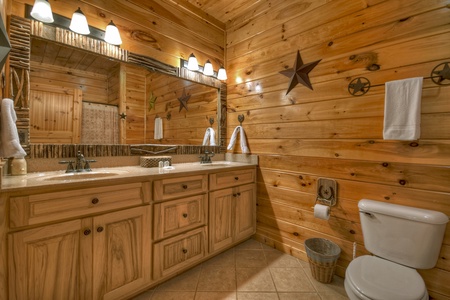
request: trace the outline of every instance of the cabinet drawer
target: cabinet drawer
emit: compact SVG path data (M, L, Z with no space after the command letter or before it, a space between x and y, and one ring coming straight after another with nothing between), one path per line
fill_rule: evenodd
M154 239L157 240L175 235L179 233L205 224L207 211L207 198L206 193L177 200L174 200L158 203L154 205Z
M188 176L177 178L171 178L154 181L154 197L155 201L159 201L164 200L177 198L207 192L207 175L198 175L194 176Z
M207 235L206 232L206 227L202 227L163 241L155 244L154 247L153 279L157 279L181 270L201 259L205 256L206 242Z
M213 190L225 188L244 184L256 182L255 181L256 174L255 169L247 169L243 170L239 170L210 174L210 189Z
M10 227L13 228L76 217L112 210L126 208L150 202L149 193L151 183L135 183L84 189L49 193L31 195L20 197L10 197Z

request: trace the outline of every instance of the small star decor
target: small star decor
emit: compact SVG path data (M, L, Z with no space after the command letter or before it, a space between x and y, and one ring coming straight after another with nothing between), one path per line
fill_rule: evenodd
M298 84L302 84L312 90L313 90L310 80L308 75L321 60L318 60L310 63L304 64L301 58L299 50L297 51L297 55L294 67L280 72L279 73L287 77L291 78L289 86L286 95Z
M445 80L450 80L450 69L449 62L445 62L438 65L432 70L431 75L432 81L437 84L442 85L449 85L450 83L449 82L445 82ZM442 68L441 70L441 66L443 66Z
M361 96L367 93L369 90L371 86L370 82L367 78L363 77L359 77L354 79L349 83L348 88L349 93L354 96Z
M188 110L187 103L191 96L192 95L187 95L185 90L183 87L183 92L181 97L178 98L178 99L180 103L179 112L181 112L182 108L185 108L187 112Z

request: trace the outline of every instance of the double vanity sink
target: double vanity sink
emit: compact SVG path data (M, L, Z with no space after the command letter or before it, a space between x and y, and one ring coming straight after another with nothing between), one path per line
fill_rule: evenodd
M175 163L169 168L148 168L137 166L106 168L95 168L91 171L68 173L64 171L38 172L20 176L6 176L2 178L0 200L0 240L1 251L0 264L0 284L9 288L0 290L0 299L128 299L230 248L252 236L256 230L256 163L245 163L226 161L214 161L210 163Z

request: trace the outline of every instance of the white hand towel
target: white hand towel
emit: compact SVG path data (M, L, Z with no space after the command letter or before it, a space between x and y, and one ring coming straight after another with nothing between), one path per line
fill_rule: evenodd
M420 136L421 101L423 78L421 77L407 79L388 82L386 81L384 117L384 125L383 138L386 140L418 140Z
M2 100L1 107L1 127L0 132L1 136L0 155L1 157L8 158L12 157L17 158L24 158L26 155L26 153L21 146L16 125L17 117L14 108L14 102L10 99L6 98Z
M231 137L230 142L227 148L228 150L232 150L234 148L235 142L236 142L238 133L240 132L240 146L243 153L249 153L249 149L247 145L246 135L244 130L242 126L237 126L233 132Z
M155 118L154 139L156 139L158 140L163 138L163 123L161 118L160 117L156 117L158 118Z
M215 139L215 131L212 127L208 127L206 130L203 141L202 145L205 146L209 144L211 146L216 146Z

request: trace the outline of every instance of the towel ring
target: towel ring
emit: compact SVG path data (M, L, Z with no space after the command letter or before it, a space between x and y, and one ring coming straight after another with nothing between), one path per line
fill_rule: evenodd
M209 120L210 125L212 126L214 123L214 118L212 117L210 117Z

